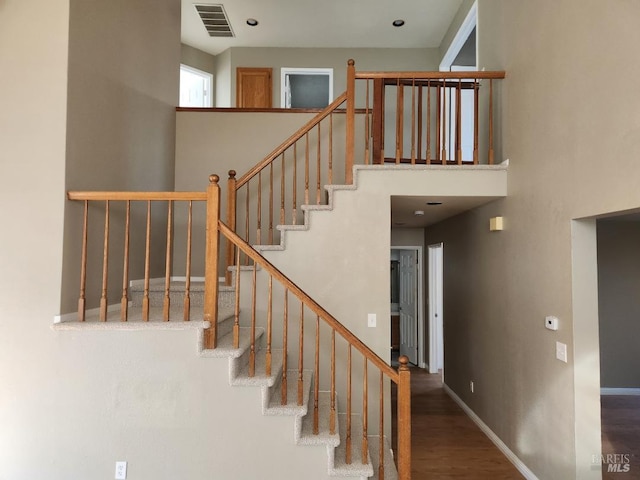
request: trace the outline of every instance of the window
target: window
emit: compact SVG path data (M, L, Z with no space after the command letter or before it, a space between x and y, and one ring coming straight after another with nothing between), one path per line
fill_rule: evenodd
M323 108L329 105L333 99L333 69L321 68L281 68L281 108Z
M212 74L184 65L180 65L180 90L179 107L203 107L207 108L212 106Z

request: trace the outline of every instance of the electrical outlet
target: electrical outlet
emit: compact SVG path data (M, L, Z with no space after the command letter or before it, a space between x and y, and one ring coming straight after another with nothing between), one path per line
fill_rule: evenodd
M374 313L369 313L368 316L368 327L376 327L376 320L377 322L376 314Z
M125 461L117 461L116 463L115 474L115 480L126 480L127 468L127 462Z

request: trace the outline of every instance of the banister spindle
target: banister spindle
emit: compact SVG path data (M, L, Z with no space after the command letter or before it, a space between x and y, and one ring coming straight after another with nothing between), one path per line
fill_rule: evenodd
M285 222L285 152L283 152L281 156L281 170L280 187L281 185L280 192L280 217L279 224L284 226Z
M288 289L285 285L284 298L283 325L283 369L281 385L281 405L286 405L288 402L287 367L288 353Z
M319 430L319 362L320 340L320 318L318 315L316 318L315 343L315 351L314 374L313 403L313 434L318 436Z
M84 200L83 221L82 246L81 261L80 284L80 289L78 303L78 322L85 322L86 312L86 281L87 259L88 228L88 200Z
M292 224L295 225L297 224L297 141L292 148L294 148L293 169L293 174L292 197Z
M412 104L411 113L411 164L415 166L416 160L416 110L415 77L412 80L412 96L411 100Z
M345 161L345 184L353 184L354 145L355 133L355 61L349 58L347 68L347 82L346 119Z
M107 200L105 204L105 217L104 232L103 255L102 289L100 301L100 321L105 322L107 319L107 311L108 301L107 297L108 287L108 262L109 240L109 228L110 206L109 200Z
M316 183L316 204L319 205L321 204L321 123L318 123L317 128L317 150Z
M348 344L347 363L347 388L346 411L346 454L345 461L349 466L352 462L352 348L351 343Z
M378 477L379 480L384 480L384 470L385 466L384 461L384 455L385 451L384 442L384 375L382 371L380 371L379 398L379 443L378 450L379 454Z
M227 184L227 223L230 229L235 232L236 230L237 212L236 210L237 206L236 171L231 169L228 173L229 176ZM226 253L225 284L230 287L231 283L231 278L232 272L227 268L233 265L234 255L234 246L231 241L227 239L226 242Z
M273 189L274 185L273 178L273 162L270 162L269 167L269 221L268 242L269 246L273 244L273 219L274 215L273 202L273 197L274 193Z
M361 452L361 460L362 464L368 463L368 371L367 373L368 365L368 360L366 356L364 357L363 380L363 399L362 424L363 424Z
M245 241L250 242L250 181L247 181L245 189ZM245 263L248 267L249 263L249 257L245 255Z
M273 307L272 309L273 299L273 278L270 274L268 284L268 300L267 323L267 331L265 369L265 374L267 377L271 376L272 368L272 315Z
M494 134L493 111L493 79L489 79L489 88L490 92L489 97L489 143L488 162L491 166L494 162Z
M187 243L185 279L185 290L183 308L183 321L190 321L190 299L191 277L191 271L192 261L191 257L192 245L192 212L193 202L189 200L188 204L187 227ZM229 241L228 245L232 245Z
M149 295L150 273L150 247L151 225L151 201L147 201L146 227L145 244L145 262L144 285L142 307L142 318L145 322L149 321Z
M396 81L396 86L397 90L396 95L396 140L395 163L399 165L403 154L403 121L404 113L403 115L404 99L404 87L399 78Z
M479 125L479 109L478 86L478 80L474 78L474 138L473 163L478 165L479 161L478 143Z
M369 89L370 79L366 78L365 101L365 145L364 164L367 165L370 163L370 104L369 95L370 97Z
M257 264L254 260L253 264L252 275L252 293L251 316L251 337L250 342L249 365L249 377L255 377L256 352L255 343L256 319L256 302L257 280Z
M447 165L447 142L449 141L450 131L450 116L447 111L447 94L446 79L443 82L443 92L442 99L443 103L442 120L443 131L442 136L442 165Z
M169 200L168 202L167 225L167 234L165 260L165 287L163 303L163 321L170 321L170 286L171 264L172 260L171 256L172 248L172 225L173 205L173 201Z
M336 348L335 337L336 333L335 329L332 329L331 344L331 377L330 400L330 413L329 426L330 434L333 435L336 433L336 384L335 386L336 378Z
M236 247L235 275L234 281L235 285L234 319L233 334L233 343L234 349L239 349L239 327L240 305L240 248Z
M256 211L257 218L257 222L256 243L258 245L262 244L261 226L262 216L262 171L258 171L258 183L257 206L257 213Z
M442 164L445 165L444 159L441 159L441 153L442 149L441 140L444 142L442 131L442 117L444 114L442 107L442 103L441 99L442 95L442 90L436 82L436 111L437 109L436 118L436 140L435 151L436 155L435 159L437 163L442 160Z
M309 136L308 131L305 135L305 182L304 199L305 205L309 205L309 178L310 174L309 167L310 169L309 162Z
M125 323L128 319L128 294L129 272L129 255L130 233L130 200L126 200L125 222L123 266L122 294L121 301L121 321Z
M299 334L298 370L297 398L298 407L303 405L303 374L304 362L303 358L304 352L304 304L301 300L300 305Z
M329 138L328 161L328 184L331 185L333 184L333 112L329 116Z
M423 86L421 83L418 88L418 96L417 123L417 162L421 164L422 156L423 120Z
M462 98L461 94L462 90L462 84L461 79L458 79L458 84L456 90L456 121L455 142L456 154L455 152L456 163L460 166L462 163L461 133L462 131L462 110L461 106Z
M431 165L431 84L430 79L427 83L427 101L426 116L427 122L426 133L427 137L426 154L426 161L427 165Z

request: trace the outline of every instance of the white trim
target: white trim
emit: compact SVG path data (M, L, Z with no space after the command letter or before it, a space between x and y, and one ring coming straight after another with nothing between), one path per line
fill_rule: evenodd
M477 24L477 0L471 7L466 17L451 43L440 64L439 69L441 71L449 71L450 68L453 62L464 45L469 36ZM476 63L477 61L477 43L476 45Z
M418 316L417 320L418 324L418 364L419 368L425 369L429 367L426 362L425 353L424 336L425 338L424 323L424 297L423 274L423 246L391 246L390 250L416 250L418 254L418 286Z
M213 107L213 74L181 63L179 69L199 76L205 80L204 105L205 108L209 108Z
M329 90L328 105L334 100L333 93L333 68L313 68L281 67L281 77L280 90L281 108L291 108L289 103L287 107L287 101L288 95L287 93L288 85L286 81L286 76L291 74L318 75L324 75L329 76Z
M438 373L440 364L439 359L440 350L444 351L444 317L443 291L444 275L444 244L442 242L435 244L427 245L428 253L427 265L428 285L429 285L427 295L430 307L427 312L427 320L429 332L429 363L432 367L428 372L433 374ZM431 254L432 250L439 250L440 262L440 292L433 292L432 287L435 282L431 278L432 271L431 258ZM432 303L431 293L437 295L441 309L439 322L432 321L430 311ZM438 323L442 322L442 331L439 332L441 339L438 334ZM442 374L444 379L444 359L442 365Z
M463 410L469 417L487 436L495 445L509 460L527 480L539 480L537 476L510 450L507 446L463 401L445 384L442 385L445 391Z
M602 387L600 390L601 395L606 396L610 395L629 396L635 396L640 395L640 388L612 388Z

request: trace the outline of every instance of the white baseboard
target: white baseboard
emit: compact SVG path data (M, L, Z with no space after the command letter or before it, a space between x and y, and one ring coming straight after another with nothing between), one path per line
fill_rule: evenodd
M464 411L471 419L487 436L527 480L540 480L536 476L506 445L466 404L445 384L443 386L446 392Z
M601 395L610 395L631 396L640 395L640 388L600 388Z

